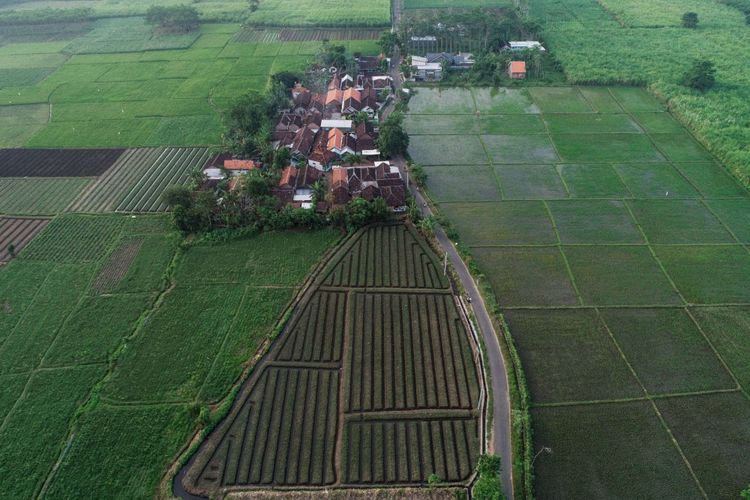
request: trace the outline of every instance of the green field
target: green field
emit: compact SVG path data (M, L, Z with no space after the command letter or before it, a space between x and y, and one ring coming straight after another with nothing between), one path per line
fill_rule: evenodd
M284 33L267 42L234 41L241 28L238 24L212 25L204 24L197 32L183 35L158 35L138 17L99 19L85 32L68 41L0 42L0 147L85 147L206 146L220 144L222 131L221 112L232 99L251 91L261 92L267 88L270 75L281 71L304 71L323 43L315 35L301 35L299 41L288 41L295 33ZM318 13L324 18L340 17L344 11L331 5L301 10L298 3L288 5L264 3L256 14L279 22L279 13L270 9L294 8L295 12ZM389 3L384 1L385 14L371 9L371 3L362 11L345 10L352 19L340 21L357 24L379 23L365 17L373 15L389 19ZM379 50L371 38L339 41L351 52L375 53ZM300 19L301 24L326 22Z
M225 487L282 486L311 487L338 484L346 486L425 484L430 474L437 473L446 483L463 484L472 474L480 448L479 422L480 380L475 361L476 352L446 279L440 273L438 260L413 228L397 223L366 227L350 237L318 274L258 372L245 385L229 415L202 444L182 483L189 491L207 495Z
M696 0L533 0L529 2L530 17L544 24L543 37L548 47L561 63L569 82L585 84L637 84L650 86L651 93L667 101L669 106L726 165L747 184L750 174L746 145L748 138L744 125L750 115L750 55L745 51L738 51L736 47L747 45L750 35L741 7L747 9L747 2ZM632 114L651 133L673 133L674 125L652 121L643 114L659 110L659 103L652 97L633 89L614 92L623 109ZM694 59L709 59L717 66L717 86L710 91L700 94L682 85L683 76ZM681 17L686 12L698 13L699 23L697 29L681 28ZM692 151L676 146L671 152L696 157ZM665 147L664 152L669 156L671 148Z
M1 462L3 470L15 479L6 483L6 494L18 498L35 497L44 488L46 497L112 496L113 492L127 492L127 497L153 497L164 472L198 425L196 408L224 398L254 353L271 334L279 316L307 272L323 252L339 238L335 231L272 233L228 243L197 243L186 249L179 249L180 238L166 216L64 215L52 220L0 273L0 298L5 312L0 318L0 408ZM206 285L183 278L212 261L220 266L239 244L243 245L243 257L264 270L282 264L278 280L269 281L270 274L236 275L236 282ZM288 253L289 247L315 251Z
M744 457L750 434L743 415L750 413L748 355L750 255L747 226L750 221L750 195L670 114L642 89L618 87L549 87L495 91L454 89L445 96L434 90L417 89L406 124L412 133L411 157L426 168L428 193L458 233L497 297L521 358L532 399L535 450L551 446L552 455L540 455L534 464L537 498L621 498L626 497L735 498L750 478L750 469ZM542 119L547 130L510 136L517 115ZM481 132L474 111L484 120L496 116L495 135ZM446 98L452 104L442 116Z

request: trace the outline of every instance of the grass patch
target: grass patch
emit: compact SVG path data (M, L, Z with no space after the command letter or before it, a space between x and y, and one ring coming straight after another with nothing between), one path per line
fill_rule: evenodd
M733 243L734 239L715 216L698 200L633 200L628 202L634 214L650 243L654 244L717 243Z
M679 134L651 134L651 138L668 159L674 162L693 162L698 161L703 162L712 160L710 153L690 135L686 132Z
M695 307L690 310L703 331L719 354L727 364L742 386L747 390L750 386L750 338L748 334L750 330L750 307Z
M499 201L501 196L491 167L487 166L435 166L429 168L427 186L433 198L439 202L478 201ZM461 182L456 182L457 177L461 177Z
M505 248L474 248L472 252L484 274L487 276L500 305L504 307L525 306L558 306L575 305L579 303L576 292L572 285L562 254L557 247L507 247Z
M472 88L471 91L474 97L476 104L477 110L482 113L499 114L538 114L540 111L532 99L528 90L524 89L496 88Z
M682 294L689 303L706 304L750 303L750 289L746 286L750 278L750 255L743 246L662 246L654 248L658 257Z
M705 198L736 197L747 197L747 191L738 183L736 179L732 178L724 168L712 162L707 163L682 163L677 165L678 170L692 182Z
M701 196L696 190L671 164L664 163L662 164L618 165L614 166L632 194L637 198L697 198Z
M68 498L90 496L102 498L127 492L127 496L144 498L154 496L162 473L185 442L193 425L193 419L185 407L176 406L137 408L112 407L101 404L94 409L84 414L78 423L75 437L46 494L53 498Z
M626 111L630 113L649 112L663 112L664 110L662 105L644 89L633 87L611 87L610 91Z
M698 329L684 309L657 308L659 309L606 309L602 311L603 318L641 381L650 394L658 394L705 391L734 388L736 385Z
M576 198L622 198L629 197L630 193L615 170L610 165L593 165L567 164L557 166L558 171L565 183L571 197Z
M742 199L740 200L710 200L706 202L709 207L742 243L750 243L750 199Z
M566 162L578 163L595 162L647 162L664 161L663 157L655 148L647 136L640 134L558 134L551 137L562 160Z
M483 114L478 117L479 121L479 133L487 135L518 135L541 134L546 134L546 130L543 122L539 115L532 114L502 115L495 115Z
M0 183L0 211L7 214L28 215L51 215L64 211L67 207L92 180L87 178L1 178Z
M446 135L438 138L430 136L417 136L410 137L409 154L414 160L423 165L481 165L489 163L482 144L477 136Z
M181 286L214 283L248 283L256 286L263 285L295 286L301 281L322 253L336 241L339 235L333 228L318 231L282 232L263 233L253 237L216 245L210 244L203 244L192 247L183 255L179 266L175 273L175 281ZM219 250L223 255L233 255L232 259L222 261L221 265L207 266L206 262L214 257ZM295 255L295 259L290 259L288 255Z
M534 101L541 110L542 113L586 113L593 112L593 109L580 93L577 88L571 87L541 87L537 88L530 88L529 92Z
M476 110L472 95L469 90L454 88L437 89L433 88L419 88L416 93L409 102L409 109L411 113L418 114L439 114L443 115L456 114L473 114Z
M459 134L471 135L479 132L479 125L476 117L471 115L443 115L439 116L429 115L421 115L407 114L404 120L404 127L411 136L422 135L452 135ZM435 138L435 142L439 142L440 138Z
M107 361L108 356L119 346L123 339L132 333L140 314L148 307L149 295L123 295L121 296L95 297L86 298L66 322L51 347L44 360L44 366L60 366Z
M448 217L458 230L464 243L470 246L481 245L518 245L555 244L557 240L553 227L543 203L535 201L508 201L496 203L478 203L466 204L446 203L441 205L441 211Z
M555 167L551 165L503 165L494 167L495 174L498 179L504 199L543 199L568 198L568 193Z
M663 304L682 304L679 297L646 246L585 246L575 247L567 246L564 250L582 298L585 304L602 306L607 305L640 305Z
M540 457L535 463L535 495L541 498L560 496L567 498L662 498L673 497L698 500L702 497L681 457L649 403L645 402L626 403L533 409L535 450L548 445L554 452Z
M643 243L643 237L623 202L615 200L569 200L567 201L549 201L548 205L560 236L561 243L566 244L628 243Z
M45 228L25 249L21 257L28 260L43 260L61 263L74 263L96 261L105 256L119 236L125 218L121 216L100 216L66 215L57 218L50 222Z
M0 434L0 466L7 475L15 479L5 484L4 493L15 498L31 498L37 493L63 447L70 421L77 407L84 401L95 382L104 374L103 366L88 366L79 368L45 371L34 374L29 386L6 422Z
M600 400L643 396L641 390L595 312L590 309L563 309L559 310L508 310L504 314L520 355L534 403L553 403L558 402ZM587 356L580 356L583 351Z
M623 110L611 94L608 87L578 87L579 91L594 109L597 113L621 113Z
M639 112L632 114L638 122L645 130L648 134L676 134L683 133L685 130L683 126L673 118L671 114L664 112Z
M534 164L555 163L559 159L548 136L544 135L517 136L513 135L482 135L481 140L492 162L498 164Z
M566 134L570 133L581 134L622 133L643 133L639 127L628 115L622 114L580 114L556 114L544 115L544 120L551 134Z
M750 473L750 464L744 459L750 446L750 402L739 392L733 393L708 395L685 398L671 398L657 401L657 405L707 494L711 498L736 498L740 491L747 487L747 480Z

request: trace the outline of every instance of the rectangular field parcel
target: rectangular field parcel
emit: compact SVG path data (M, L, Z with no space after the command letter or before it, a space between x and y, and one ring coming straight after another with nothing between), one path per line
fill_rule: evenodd
M742 419L750 409L747 355L750 351L748 328L750 253L747 248L750 201L747 191L652 97L639 88L552 87L517 90L455 89L447 93L417 88L406 123L412 132L412 158L426 167L428 192L469 248L497 297L521 358L532 398L535 450L551 446L553 454L539 456L535 463L535 496L581 498L640 497L735 498L750 476L750 465L739 448L750 442L750 432ZM542 118L547 130L540 134L519 121L520 136L508 135L515 122L513 113ZM494 136L467 119L472 95L480 117L493 117ZM562 10L551 16L557 21L577 2L538 2ZM634 2L606 3L635 15ZM646 398L657 396L658 413ZM599 26L605 19L583 19ZM710 431L698 422L715 422ZM647 441L654 446L632 446Z

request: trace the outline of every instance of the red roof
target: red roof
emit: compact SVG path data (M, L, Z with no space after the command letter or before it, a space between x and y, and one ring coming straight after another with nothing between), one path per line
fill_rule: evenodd
M244 160L230 159L224 161L224 168L227 170L251 170L257 168L256 163L252 160Z
M526 73L526 65L525 61L511 61L510 66L510 72L513 73Z

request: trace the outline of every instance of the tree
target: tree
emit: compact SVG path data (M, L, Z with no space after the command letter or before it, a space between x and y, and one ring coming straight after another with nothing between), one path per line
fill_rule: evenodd
M367 123L369 119L369 115L364 111L359 111L354 114L352 118L355 125L358 125L363 123Z
M479 477L472 490L472 497L478 500L504 500L505 497L502 491L502 486L500 478L501 463L500 458L494 455L481 455L477 467Z
M181 207L187 209L192 206L192 192L187 186L179 185L175 185L167 188L163 193L161 197L163 202L170 208Z
M401 41L397 33L389 31L384 31L381 35L377 43L381 50L381 52L390 57L393 53L395 47L401 47Z
M259 0L249 0L249 9L251 13L257 11L260 3Z
M434 473L433 473L429 475L428 480L428 485L432 487L439 486L441 482L442 484L442 479L438 474Z
M427 174L422 166L418 164L414 163L410 163L408 167L409 172L411 181L415 183L419 187L424 187L426 183L427 178Z
M392 112L383 123L380 128L378 140L378 146L380 151L383 156L388 157L395 155L406 153L409 145L409 137L407 133L403 128L403 114L399 112Z
M322 65L335 67L339 69L345 69L347 66L346 47L342 45L330 45L324 41L321 53L319 55Z
M706 60L696 60L684 77L683 82L684 85L703 92L707 91L715 85L715 74L716 72L714 64L710 61Z
M10 243L7 247L7 251L11 258L15 258L16 254L16 248L14 244L12 243Z
M273 156L273 160L272 165L273 170L277 171L281 170L285 168L290 165L291 159L291 152L288 148L284 147L276 150Z
M750 500L750 485L748 485L744 490L740 492L740 498L742 498L744 500Z
M697 28L698 24L698 14L694 12L685 12L682 17L682 26L686 28L690 28L692 29Z
M428 216L421 219L417 225L417 226L422 233L429 237L433 237L436 224L436 222L433 216Z
M271 78L272 82L278 82L282 84L288 90L292 89L295 85L295 84L301 80L301 76L295 72L287 71L282 71L272 75Z
M312 201L314 206L321 202L325 202L327 191L325 177L323 177L318 180L314 182L311 186L313 193Z
M236 100L232 107L225 116L227 131L224 137L227 149L234 154L241 156L251 156L258 153L260 144L266 142L271 129L271 120L277 112L276 104L266 94L249 93Z
M195 7L186 5L166 6L160 6L156 5L149 8L146 14L146 22L168 31L179 31L188 32L196 29L199 25L199 14Z

